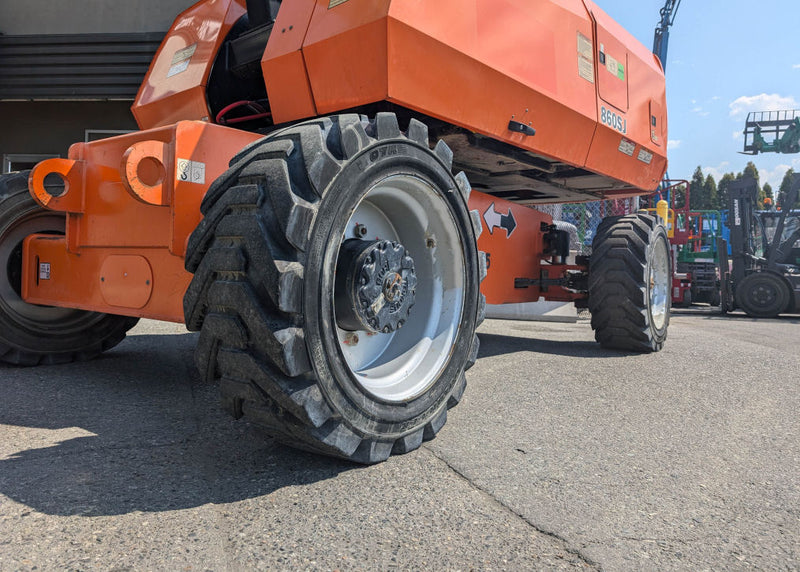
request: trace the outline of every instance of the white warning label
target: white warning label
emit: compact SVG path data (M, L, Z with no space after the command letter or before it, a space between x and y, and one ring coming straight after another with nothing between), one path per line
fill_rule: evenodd
M653 157L652 153L642 148L639 152L637 158L638 160L643 162L649 165L652 161Z
M619 151L629 156L633 156L634 151L636 147L635 143L622 137L620 144L618 148Z
M176 180L182 182L186 182L198 184L205 184L205 175L206 167L204 163L183 159L177 159Z
M197 44L193 44L180 50L176 51L172 58L171 65L168 71L167 76L168 78L178 74L188 69L189 63L197 48Z
M50 280L51 272L51 263L45 263L39 262L39 280Z
M593 51L591 39L578 32L577 37L578 67L578 72L580 77L594 84L594 74Z

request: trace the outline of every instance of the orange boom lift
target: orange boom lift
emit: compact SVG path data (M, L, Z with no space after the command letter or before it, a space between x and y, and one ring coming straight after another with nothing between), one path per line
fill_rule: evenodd
M28 173L0 178L0 262L10 269L0 283L0 359L19 365L85 359L117 344L140 316L183 323L200 333L196 359L202 375L219 381L224 406L237 418L245 415L291 445L370 464L413 449L436 434L465 389L464 372L478 356L477 328L488 304L559 300L589 306L597 340L606 347L655 352L664 344L669 318L669 249L663 225L644 213L606 219L599 227L591 255L569 263L569 233L529 205L631 197L655 190L665 171L667 130L664 76L659 60L589 0L203 0L179 15L153 61L132 109L142 131L71 147L68 158L45 160Z

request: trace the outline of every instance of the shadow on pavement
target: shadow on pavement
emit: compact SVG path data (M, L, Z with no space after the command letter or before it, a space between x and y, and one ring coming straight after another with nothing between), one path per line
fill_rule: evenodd
M532 338L483 333L479 333L480 346L479 353L479 358L503 355L519 352L532 352L572 357L589 358L619 357L626 355L641 355L635 353L604 349L598 343L590 341L565 341L543 340Z
M349 463L307 454L277 444L243 422L235 422L219 409L216 385L202 383L194 367L192 356L196 334L130 336L122 345L97 360L76 364L30 368L1 367L0 377L0 493L41 512L56 515L118 515L136 511L153 512L195 507L209 503L228 503L264 495L283 487L322 481L357 467Z
M800 324L800 315L794 314L783 314L773 318L756 318L748 316L743 312L739 310L727 313L723 313L716 307L701 307L697 308L688 308L672 309L671 312L673 316L692 316L701 318L705 320L732 320L754 322L760 322L768 320L778 321L783 323Z

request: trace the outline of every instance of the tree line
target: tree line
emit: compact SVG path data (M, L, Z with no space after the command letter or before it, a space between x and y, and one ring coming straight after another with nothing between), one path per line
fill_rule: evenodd
M704 176L701 166L697 167L690 182L690 209L695 210L726 210L728 206L728 187L734 181L749 175L759 181L758 169L752 161L747 163L743 171L737 174L732 172L724 174L718 183L711 174ZM770 204L781 207L780 198L776 199L776 193L770 184L766 183L762 186L758 183L758 209L767 208ZM778 197L788 192L794 170L789 167L784 177L777 193ZM800 208L800 200L799 202L790 208Z

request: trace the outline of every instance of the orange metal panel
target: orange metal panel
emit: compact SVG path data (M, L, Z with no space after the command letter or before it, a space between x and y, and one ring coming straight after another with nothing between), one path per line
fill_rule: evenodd
M303 52L318 113L325 114L387 99L387 14L391 0L350 0L331 9L327 0L318 0L304 43Z
M51 159L38 164L31 173L31 188L34 196L44 207L75 214L68 217L67 236L70 251L74 252L83 247L152 247L169 246L174 254L183 256L186 239L200 220L199 205L210 183L225 171L232 156L247 144L260 139L261 135L201 122L181 122L171 126L133 133L89 143L74 144L69 150L69 159ZM143 160L156 164L161 178L151 181L151 187L139 180L133 190L127 177L132 169L130 162ZM70 170L67 191L59 197L50 196L42 186L45 174ZM141 154L143 150L150 149L150 154ZM160 198L146 201L147 196Z
M175 162L171 167L174 178L174 197L171 207L171 232L170 251L177 256L184 257L187 239L202 218L199 211L200 204L211 183L227 170L232 157L247 145L262 138L259 134L202 123L190 122L180 122L175 127L173 154Z
M132 111L141 129L147 129L167 125L182 120L209 120L209 114L205 90L214 60L227 33L239 18L246 13L245 0L207 0L196 4L179 15L160 47L153 61L132 107Z
M183 323L183 296L192 277L183 267L183 259L171 255L166 248L137 249L132 257L130 249L96 248L85 248L78 257L67 252L65 238L48 235L30 235L24 244L23 272L22 297L29 303L58 306ZM47 265L47 273L40 274L41 265Z
M630 75L628 51L623 42L611 33L604 24L608 24L611 20L601 20L596 23L596 46L595 52L597 75L598 93L601 99L615 107L617 111L624 113L629 109L628 90L628 80Z
M384 99L550 158L591 170L645 190L655 189L665 169L665 148L653 143L650 128L650 103L654 98L664 106L664 78L656 57L591 2L580 0L440 0L434 3L415 0L350 0L331 9L327 0L318 0L302 49L318 114L327 114ZM616 152L621 140L608 149L615 132L654 156L647 164ZM510 119L532 125L536 130L536 136L523 136L508 129ZM294 119L293 113L282 114L278 106L273 109L284 121Z
M543 245L543 235L540 229L541 223L552 224L552 217L542 212L482 193L474 191L470 194L469 205L470 210L477 209L480 214L483 228L477 247L487 255L488 271L480 289L486 297L489 304L501 304L537 301L541 295L538 288L514 288L514 278L537 278L540 274ZM513 215L513 229L510 221Z
M187 238L201 220L200 204L211 183L227 170L230 159L246 145L260 139L260 135L202 122L181 122L175 125L72 146L68 159L51 159L36 165L29 179L32 195L46 208L67 213L66 237L39 237L26 243L24 257L29 269L23 277L23 289L30 302L179 321L183 320L181 301L190 277L182 268ZM51 173L59 174L66 180L66 192L54 197L44 187L44 178ZM147 297L143 284L131 286L133 277L146 276L148 267L152 273L153 289ZM49 263L52 276L47 280L38 280L37 260Z
M273 122L280 123L315 116L317 112L314 102L302 52L303 43L314 10L315 0L293 0L282 5L271 34L261 63L262 70L271 107Z
M590 0L584 0L596 23L597 32L600 38L594 55L599 59L599 43L607 44L605 66L597 62L597 74L603 81L601 87L611 85L621 86L623 81L609 70L608 55L626 51L627 67L624 74L627 85L627 109L622 109L621 94L601 91L597 106L599 124L585 165L587 169L625 181L635 187L646 190L655 190L666 170L666 142L667 137L665 112L661 111L656 119L659 142L653 142L651 109L666 110L666 95L663 71L656 57L646 48Z
M113 254L105 258L100 269L100 291L103 298L109 305L136 309L144 307L150 299L153 289L153 275L151 267L148 261L144 256L127 254Z
M598 127L586 165L588 169L604 173L629 182L632 186L638 189L652 189L658 186L666 169L666 158L660 148L650 143L648 134L648 146L635 144L627 135L623 135L616 130L610 128ZM615 198L622 198L620 194L611 192L606 195ZM641 190L633 194L642 194ZM628 148L632 151L622 151Z
M575 164L583 165L596 121L596 96L593 78L579 79L578 32L591 39L592 25L581 0L544 1L494 0L442 0L432 3L404 0L383 1L351 0L332 9L319 0L303 49L318 112L322 114L386 99L480 133ZM534 123L538 136L529 138L507 130L510 119ZM566 33L575 41L561 41Z

